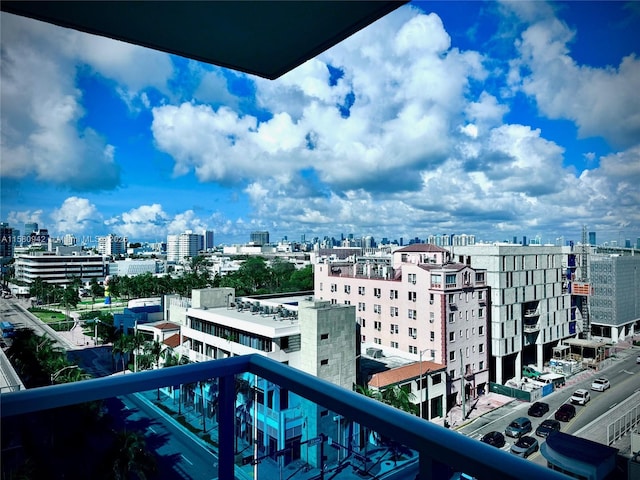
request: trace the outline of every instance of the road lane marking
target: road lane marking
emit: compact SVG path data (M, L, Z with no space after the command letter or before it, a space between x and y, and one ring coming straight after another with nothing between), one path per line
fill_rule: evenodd
M191 465L193 465L193 463L182 454L181 453L181 457L187 462Z

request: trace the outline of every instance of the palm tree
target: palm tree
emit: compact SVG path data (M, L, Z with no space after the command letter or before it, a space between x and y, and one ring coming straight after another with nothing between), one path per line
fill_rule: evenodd
M128 335L121 335L113 342L112 349L112 355L119 355L122 363L122 369L124 374L125 368L125 356L132 352L132 344Z
M162 355L163 348L162 344L155 338L153 341L145 343L145 353L149 354L155 361L156 368L159 368L159 362Z
M155 457L148 451L145 438L143 434L139 432L129 431L120 431L116 436L115 440L107 456L108 462L111 466L111 471L109 477L115 480L127 480L133 478L137 478L141 480L148 478L148 474L154 473L157 469Z

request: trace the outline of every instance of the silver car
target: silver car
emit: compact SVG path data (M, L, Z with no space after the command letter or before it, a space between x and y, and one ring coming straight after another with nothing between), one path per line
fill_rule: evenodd
M521 436L515 444L513 444L510 450L513 454L526 458L532 454L538 451L539 447L538 439L530 436Z

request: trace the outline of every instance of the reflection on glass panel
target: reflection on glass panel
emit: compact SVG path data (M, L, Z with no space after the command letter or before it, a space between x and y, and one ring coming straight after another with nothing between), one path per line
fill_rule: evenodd
M408 478L413 478L418 471L417 453L388 438L380 436L376 432L315 403L290 392L277 385L250 374L236 376L235 433L236 469L242 470L240 477L301 479L322 478L353 478L354 473L366 478L372 478L392 470L404 471Z

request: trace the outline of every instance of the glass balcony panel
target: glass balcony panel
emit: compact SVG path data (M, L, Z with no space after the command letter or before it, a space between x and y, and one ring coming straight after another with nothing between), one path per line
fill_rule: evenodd
M547 469L390 407L358 393L348 391L300 371L258 355L238 357L7 393L0 396L2 423L2 478L117 478L113 469L149 469L148 479L277 478L299 479L322 478L383 477L391 469L397 477L448 480L454 471L463 471L477 478L563 478Z

